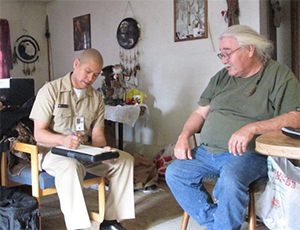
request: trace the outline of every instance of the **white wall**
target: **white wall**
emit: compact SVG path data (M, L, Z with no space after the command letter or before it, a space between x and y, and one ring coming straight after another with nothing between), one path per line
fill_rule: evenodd
M173 0L131 0L134 16L129 6L124 17L135 17L141 26L141 39L139 43L141 70L138 74L140 82L139 89L148 95L147 103L150 113L150 118L146 127L143 118L134 128L124 125L124 140L148 144L165 144L175 142L187 118L197 106L197 102L209 79L223 66L217 56L219 43L218 38L219 34L226 29L227 25L221 15L221 11L226 9L226 0L208 0L209 37L204 39L180 42L174 42ZM20 2L11 5L7 2L1 5L1 10L9 20L14 34L12 41L21 33L24 26L30 29L31 34L37 38L42 48L43 55L40 62L46 62L46 42L43 37L45 8L49 17L51 40L53 71L52 79L61 77L71 70L73 61L82 51L74 51L73 44L73 18L86 14L91 14L91 31L92 47L100 50L104 57L105 65L109 65L119 63L119 46L116 39L116 30L123 17L128 1L57 1L47 3L29 2ZM240 24L246 24L259 31L259 0L245 0L240 2ZM47 78L47 63L41 76L44 82ZM6 12L3 7L13 7L20 16L16 16L14 10ZM22 9L32 9L30 13L23 14ZM101 82L99 79L94 86L99 87ZM15 26L21 29L16 32ZM44 9L41 4L46 4Z
M32 75L26 76L23 73L24 64L18 60L18 63L14 65L11 71L11 77L16 78L34 78L35 82L35 92L48 80L47 49L45 34L46 7L46 3L37 1L33 2L25 1L0 1L0 17L9 21L10 30L11 46L13 52L15 42L20 36L25 35L29 35L33 37L37 42L39 46L40 50L39 58L35 65L36 71ZM32 69L34 65L29 63L29 67Z

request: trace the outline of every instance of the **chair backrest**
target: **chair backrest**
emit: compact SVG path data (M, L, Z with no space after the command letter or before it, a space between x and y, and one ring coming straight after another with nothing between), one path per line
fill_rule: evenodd
M192 138L193 149L194 148L198 146L196 136L196 134L193 134L191 138Z

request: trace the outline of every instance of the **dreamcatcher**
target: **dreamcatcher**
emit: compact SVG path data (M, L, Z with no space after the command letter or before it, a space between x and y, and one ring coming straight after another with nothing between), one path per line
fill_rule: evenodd
M140 38L140 26L134 18L129 17L122 20L119 25L117 29L117 39L120 46L119 53L120 63L126 73L127 79L126 83L129 89L133 87L136 88L138 85L137 73L140 69L140 65L139 61L140 53L138 45L138 42ZM124 18L125 14L127 10L128 6L130 6L133 13L133 10L130 2L128 2L123 18Z
M40 49L38 44L36 40L32 37L28 35L21 35L16 41L14 45L13 58L13 64L17 64L19 59L23 64L23 72L25 76L31 75L36 71L35 62L39 59L39 55Z
M139 60L140 53L138 45L137 45L140 38L140 27L138 23L134 18L129 17L122 20L118 26L116 35L119 46L120 44L119 53L120 63L115 65L111 65L107 66L102 69L102 75L104 78L102 83L102 87L97 89L102 93L105 103L106 104L114 106L118 105L122 105L127 102L128 96L126 92L134 93L129 89L136 89L138 85L137 73L140 69L140 65ZM130 2L128 2L123 18L129 5L133 13L133 11ZM143 100L141 100L137 103L142 103Z

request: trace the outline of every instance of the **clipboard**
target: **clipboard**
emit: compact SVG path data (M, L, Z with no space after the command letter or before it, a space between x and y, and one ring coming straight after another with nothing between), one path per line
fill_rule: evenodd
M63 146L59 146L53 147L51 148L51 152L54 154L68 157L73 158L84 161L92 162L96 162L115 159L119 157L119 155L118 151L114 150L110 150L108 151L103 149L103 148L85 145L81 145L76 149L69 149Z

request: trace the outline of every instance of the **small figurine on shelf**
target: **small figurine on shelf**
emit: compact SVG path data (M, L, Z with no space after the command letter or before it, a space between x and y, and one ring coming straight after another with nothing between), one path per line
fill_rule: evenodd
M126 70L122 64L117 64L115 65L109 65L103 68L101 74L104 78L102 82L101 90L99 87L98 91L101 91L106 105L110 105L114 106L119 105L123 105L126 100L126 104L134 104L138 103L138 104L142 103L144 98L145 98L145 94L132 87L137 86L138 82L137 79L136 74L139 69L139 66L134 73L130 73ZM131 95L130 99L127 98L127 95ZM131 99L131 102L127 101ZM134 100L133 98L134 95Z
M128 77L125 72L121 65L117 64L114 67L113 65L113 69L114 77L113 75L114 80L119 82L122 88L125 89L126 87L125 79L126 80L128 80Z
M119 105L123 105L125 100L125 90L124 75L122 71L122 68L118 65L111 65L104 67L102 70L102 74L101 74L104 78L103 80L101 89L105 104L114 106Z
M123 105L124 103L125 94L125 90L122 86L120 82L121 81L115 80L113 83L114 92L112 96L113 99L115 103L115 105Z
M97 90L102 93L102 97L104 98L105 104L111 105L115 104L114 103L112 95L114 94L114 89L112 86L112 79L113 81L112 72L113 74L112 67L114 66L110 65L108 66L107 66L102 69L102 74L100 75L104 77L103 79L101 88L98 88Z
M143 104L145 98L146 99L147 99L147 95L143 93L143 92L136 89L129 89L131 90L127 91L126 96L126 104L132 105L139 104Z

